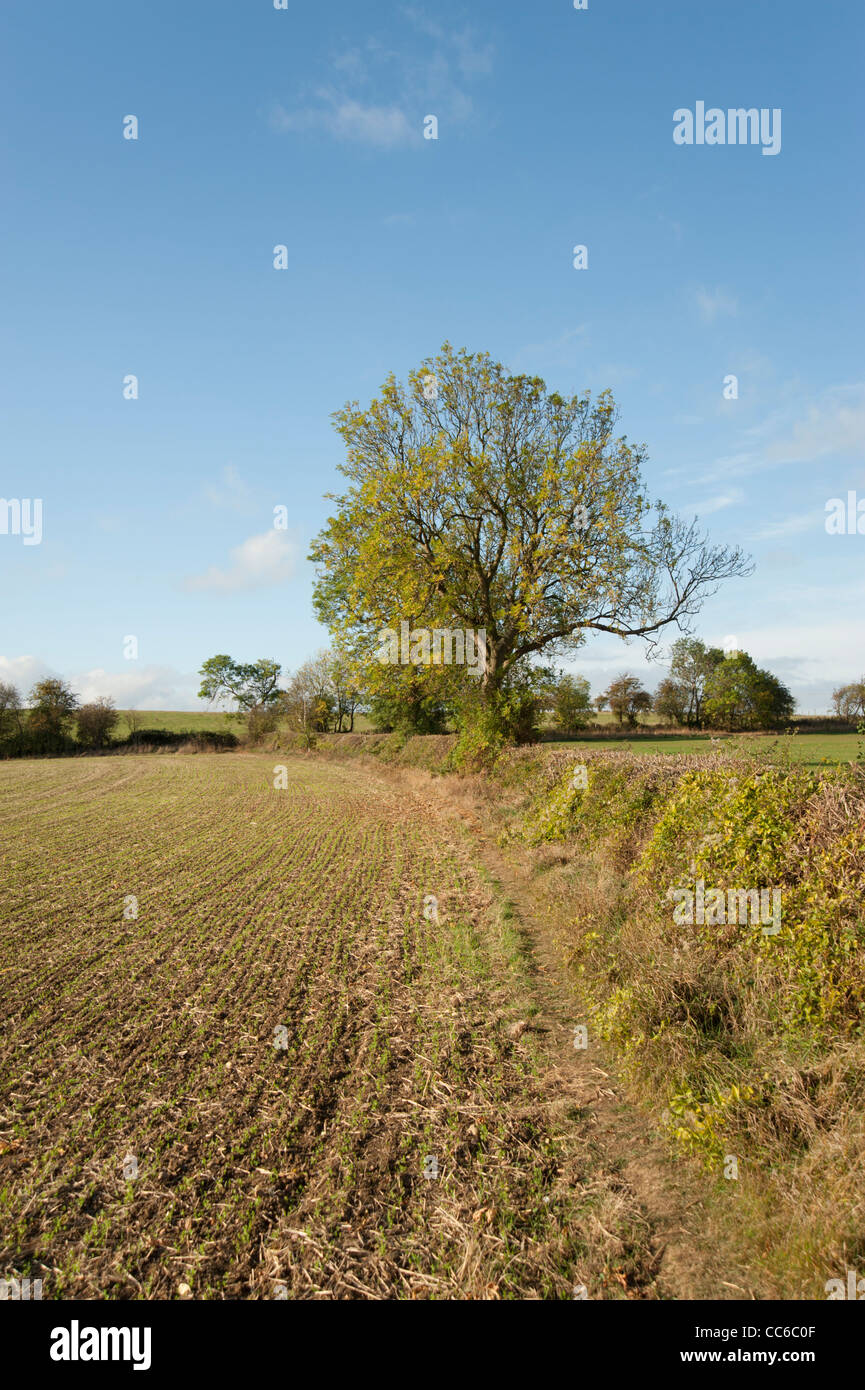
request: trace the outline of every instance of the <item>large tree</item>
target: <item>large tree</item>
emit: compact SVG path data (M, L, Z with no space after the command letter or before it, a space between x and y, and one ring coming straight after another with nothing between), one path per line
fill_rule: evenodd
M617 410L610 392L565 397L548 391L541 378L510 374L487 354L455 351L448 344L402 384L391 375L367 410L350 401L334 418L348 455L341 469L350 484L310 552L319 570L314 594L317 613L338 637L372 664L377 632L407 621L412 627L484 630L487 642L479 684L484 700L494 705L514 666L537 654L577 649L591 630L651 640L671 622L684 627L722 580L749 570L741 552L709 544L696 528L648 499L641 476L645 450L616 435Z

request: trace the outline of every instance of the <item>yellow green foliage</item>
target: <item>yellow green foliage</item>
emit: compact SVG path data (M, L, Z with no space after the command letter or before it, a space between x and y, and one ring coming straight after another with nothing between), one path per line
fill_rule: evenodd
M819 1062L865 1038L865 774L854 766L818 772L791 765L780 767L718 756L690 761L602 753L586 755L586 786L575 785L572 765L558 767L556 779L536 796L522 827L528 843L569 841L580 862L598 872L599 892L579 892L569 955L597 1035L613 1043L634 1083L652 1093L671 1115L670 1132L683 1149L713 1163L762 1126L768 1135L786 1131L799 1067ZM671 890L695 890L699 881L706 892L720 889L728 906L716 922L675 917ZM765 902L780 901L780 930L764 930L765 922L748 910L742 922L729 906L731 892L765 892Z

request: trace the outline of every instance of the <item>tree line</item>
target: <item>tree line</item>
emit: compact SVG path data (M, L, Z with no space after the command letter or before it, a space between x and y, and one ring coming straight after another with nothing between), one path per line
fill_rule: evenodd
M49 677L34 684L25 705L17 688L12 683L0 682L0 747L7 754L62 754L79 748L96 749L107 747L119 717L112 700L104 698L82 705L68 682Z
M653 712L661 722L690 730L758 731L781 728L793 714L795 701L785 685L742 650L726 653L691 636L673 642L668 671L652 695L635 675L624 672L593 698L588 678L538 664L509 683L511 732L515 742L533 741L546 724L567 738L587 729L602 710L610 710L616 725L632 729ZM319 734L354 732L356 716L363 713L374 731L425 734L460 730L466 699L458 675L432 693L415 666L392 668L385 679L375 672L370 683L356 654L333 648L321 651L290 674L273 658L244 663L220 653L201 666L199 697L213 704L229 705L228 716L243 724L248 741L255 743L282 728L298 736L310 748ZM104 751L113 746L182 743L191 735L141 728L141 715L128 711L129 733L120 741L115 735L120 714L109 697L82 704L68 682L53 677L35 683L25 706L15 685L0 682L0 757ZM832 692L836 716L850 722L865 715L865 678ZM216 746L233 746L237 738L209 731L195 736Z
M83 703L67 681L57 678L46 678L33 685L25 704L16 686L7 682L0 682L0 757L55 756L85 752L97 752L123 746L180 745L191 738L208 747L233 747L239 742L234 734L211 731L173 733L163 729L143 728L141 716L132 711L125 713L129 731L123 740L116 737L116 729L120 716L111 697L101 697L95 701Z
M515 702L511 718L518 742L536 738L544 722L567 736L585 729L606 708L620 726L636 727L642 716L655 713L662 722L693 730L709 728L738 731L780 728L792 717L795 701L787 687L772 673L762 669L743 651L724 652L693 637L682 637L671 648L669 671L652 696L636 676L624 673L593 699L588 678L538 665L509 687ZM366 680L363 665L352 653L329 648L303 664L281 687L282 666L268 658L244 665L223 654L209 659L201 669L200 699L231 702L253 741L283 726L302 736L309 747L317 733L353 732L356 714L363 713L375 731L426 734L459 729L466 698L457 678L432 693L414 666L391 668L385 681L376 672L371 686Z

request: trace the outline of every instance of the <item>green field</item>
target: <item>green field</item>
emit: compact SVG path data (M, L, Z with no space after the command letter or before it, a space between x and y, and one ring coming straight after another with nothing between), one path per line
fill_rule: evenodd
M840 733L836 734L798 734L791 736L754 735L744 736L726 736L716 739L709 735L642 737L635 739L596 739L552 740L547 746L556 747L626 750L636 753L656 753L688 755L704 754L719 749L731 752L777 754L779 762L788 758L811 767L853 762L865 752L865 739L855 734Z
M114 732L115 737L124 738L131 732L130 715L134 718L139 729L165 730L173 733L209 731L243 733L243 722L230 717L222 710L182 711L142 710L118 710L119 720Z

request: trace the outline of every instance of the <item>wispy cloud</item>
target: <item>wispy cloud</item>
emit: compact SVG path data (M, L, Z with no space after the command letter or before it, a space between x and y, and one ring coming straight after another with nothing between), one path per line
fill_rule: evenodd
M488 75L492 71L494 54L493 45L488 41L479 43L473 30L469 26L455 32L432 19L415 6L402 6L402 13L420 32L442 44L452 46L456 64L463 76Z
M801 386L796 395L796 400L771 410L762 420L745 428L740 435L741 448L735 452L718 458L690 479L691 486L709 485L722 479L750 477L792 463L809 463L830 455L861 460L865 450L865 382L828 387L815 401L803 407ZM669 470L668 475L673 476L678 470Z
M222 469L219 482L214 486L208 486L205 490L207 496L214 506L236 509L249 501L249 489L243 481L234 465L229 464Z
M464 123L474 115L474 106L466 86L492 72L493 50L489 42L478 42L471 27L453 31L409 7L401 11L403 19L424 37L419 47L416 35L399 49L372 36L363 45L337 54L330 62L332 79L315 82L292 103L277 102L271 106L270 123L275 131L293 133L321 132L336 140L387 150L423 143L423 120L433 114L445 128Z
M865 450L865 382L829 388L819 401L811 406L805 418L795 422L791 430L772 442L767 449L767 457L775 461L794 462L809 462L831 454L860 456Z
M706 498L699 502L688 503L678 509L683 513L704 516L712 514L732 506L740 504L744 499L743 489L735 488L725 493Z
M204 574L187 578L183 587L192 592L233 592L279 585L292 578L295 572L297 549L284 532L273 528L261 534L252 536L231 551L231 562L227 568L210 567Z
M119 709L136 708L171 710L201 708L197 693L200 677L178 671L175 667L156 665L141 666L138 662L125 663L126 669L121 672L111 672L99 667L68 674L48 665L40 656L24 655L12 658L0 656L0 681L13 683L25 699L35 682L49 677L66 679L83 704L105 697L112 698Z
M695 293L695 304L704 322L711 324L719 317L726 316L732 317L738 315L738 302L735 296L721 287L710 290L703 286L699 286Z
M277 105L273 110L271 120L274 129L281 131L297 131L322 130L337 139L362 143L386 149L415 142L423 138L420 122L410 123L405 113L398 106L365 105L356 99L345 97L332 90L320 89L317 94L320 103L291 111Z
M586 323L570 329L566 329L556 336L542 341L525 345L511 355L512 366L516 370L524 369L534 371L540 366L545 370L551 367L575 367L586 346L585 340L588 329Z
M812 510L807 512L793 515L781 520L767 523L752 534L750 540L774 540L783 538L813 530L818 533L824 530L825 514L822 510L818 512Z

